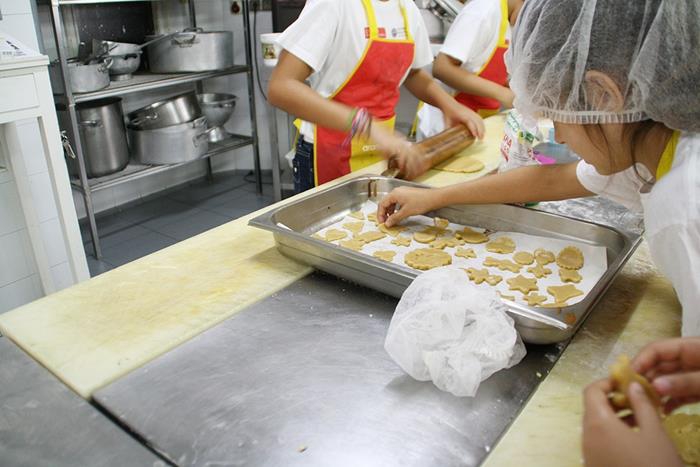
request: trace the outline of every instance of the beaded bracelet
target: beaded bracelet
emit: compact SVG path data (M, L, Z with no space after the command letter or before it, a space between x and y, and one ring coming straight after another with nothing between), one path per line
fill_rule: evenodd
M344 146L351 144L351 140L356 136L360 136L369 137L371 130L372 118L370 112L365 108L360 108L355 111L352 119L348 136L344 142Z

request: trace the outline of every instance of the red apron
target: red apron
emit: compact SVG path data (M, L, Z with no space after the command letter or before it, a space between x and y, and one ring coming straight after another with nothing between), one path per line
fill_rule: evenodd
M347 79L329 98L333 100L352 107L365 107L375 119L380 120L379 124L393 130L395 118L395 108L399 98L399 88L401 81L413 62L414 52L414 43L410 34L406 12L401 2L400 7L404 22L406 40L389 40L380 37L375 15L370 0L362 0L368 23L368 41L362 56L354 70ZM353 138L351 145L344 144L348 136L348 132L335 130L316 125L314 141L314 169L315 185L319 185L382 160L381 152L367 140L362 138Z
M508 48L508 42L506 38L506 33L509 25L508 14L507 0L501 0L501 21L497 45L490 57L476 75L503 86L507 86L507 73L504 58L504 56ZM484 118L496 114L500 108L500 102L496 99L462 93L458 93L455 97L456 100L479 114Z

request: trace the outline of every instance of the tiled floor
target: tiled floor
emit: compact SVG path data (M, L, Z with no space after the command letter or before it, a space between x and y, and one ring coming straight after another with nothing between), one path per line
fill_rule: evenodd
M94 276L149 254L271 204L273 202L270 185L264 185L263 196L258 196L255 192L255 184L244 180L244 173L234 173L216 174L212 183L205 180L197 181L155 198L97 218L97 222L102 248L103 257L98 261L94 256L89 230L87 223L80 223L91 275Z

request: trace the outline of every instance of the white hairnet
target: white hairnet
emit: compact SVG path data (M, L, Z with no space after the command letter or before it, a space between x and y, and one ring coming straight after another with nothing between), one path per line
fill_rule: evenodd
M700 0L526 0L518 19L506 60L511 74L510 85L516 96L515 107L525 114L547 117L559 122L588 124L607 123L627 123L650 119L661 122L672 128L689 131L700 131L700 97L698 77L700 73ZM592 70L602 72L616 83L624 100L622 108L613 105L590 79Z

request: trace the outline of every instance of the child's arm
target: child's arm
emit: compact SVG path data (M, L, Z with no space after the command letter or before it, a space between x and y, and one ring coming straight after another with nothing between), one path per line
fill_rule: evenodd
M447 119L447 126L459 123L463 123L477 138L482 139L484 134L484 123L480 116L471 110L463 106L459 103L451 96L426 72L422 70L412 70L405 81L405 85L410 92L420 100L435 107L439 107Z
M510 88L498 84L489 80L483 78L462 68L460 61L441 52L436 58L433 65L433 75L440 80L455 90L469 94L474 95L492 98L498 100L504 108L512 108L514 95Z
M576 173L577 162L568 164L545 166L529 166L498 174L488 176L472 181L435 189L429 189L406 187L397 188L390 193L380 202L377 215L379 222L385 222L387 226L391 226L410 216L420 214L450 205L465 204L521 203L526 202L560 200L593 195L578 180Z
M324 127L348 132L355 110L353 108L323 97L306 84L305 80L310 76L313 70L303 61L287 51L282 51L278 64L273 71L268 88L268 99L271 104L306 121L316 124L322 124ZM378 125L371 125L370 137L377 145L387 158L392 157L396 158L398 167L408 179L414 178L424 172L425 168L419 154L403 139L391 132L385 130Z

